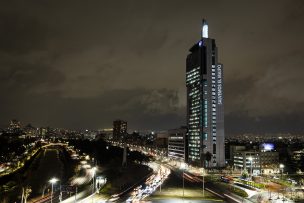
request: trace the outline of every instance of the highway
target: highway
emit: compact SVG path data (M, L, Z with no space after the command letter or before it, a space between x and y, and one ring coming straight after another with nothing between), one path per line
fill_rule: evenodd
M126 201L127 202L138 202L144 199L153 193L156 189L161 188L161 186L163 183L168 177L171 172L171 170L165 166L155 162L152 162L148 165L153 169L154 173L145 181L145 183L135 188L131 193L129 197Z
M118 194L113 194L110 198L106 198L99 194L95 193L82 199L77 201L79 203L93 203L116 202L138 202L142 200L146 197L150 195L158 188L160 188L163 183L168 177L171 171L167 167L154 162L151 162L147 165L154 170L151 174L142 180L141 180L136 184L124 191L122 191ZM63 203L68 203L64 201Z
M205 182L205 190L206 190L212 193L221 199L227 202L235 203L252 203L252 201L246 199L232 193L226 190L211 182ZM194 184L199 184L202 188L203 186L203 180L201 176L193 174L186 170L184 172L184 180ZM129 145L130 149L133 150L141 151L147 154L154 155L158 160L162 161L162 154L157 152L151 153L152 149L146 149L139 146ZM173 172L177 174L182 180L183 176L183 171L178 168L167 163L164 163L158 162L158 164L163 164L161 165L169 169ZM114 145L118 146L122 146L122 144L120 143L111 143Z

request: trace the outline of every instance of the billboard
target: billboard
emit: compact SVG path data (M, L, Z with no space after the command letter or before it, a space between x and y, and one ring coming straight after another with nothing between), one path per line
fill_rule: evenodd
M261 151L273 151L275 148L274 144L272 143L262 143L260 146Z

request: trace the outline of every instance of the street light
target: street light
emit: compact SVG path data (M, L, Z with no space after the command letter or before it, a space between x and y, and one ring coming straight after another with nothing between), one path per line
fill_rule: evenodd
M53 187L56 182L59 181L57 178L53 178L48 181L51 183L51 203L52 203L53 197Z
M250 161L250 175L252 181L252 164L253 158L251 156L247 159Z
M280 164L279 166L281 173L281 178L282 180L282 176L284 168L285 167L284 164Z
M183 161L180 166L180 167L183 171L182 175L183 173L183 199L184 197L184 173L186 166L186 165Z
M205 191L204 193L205 188L205 184L204 181L205 183L204 178L205 174L205 170L203 167L202 169L203 183L203 197L205 197Z
M95 167L92 168L93 184L93 194L95 191L95 177L97 168Z
M93 195L95 191L95 177L97 168L95 167L94 167L91 169L92 173L93 184L92 191L92 203L93 201Z
M97 190L97 192L98 194L101 187L101 185L102 185L106 184L107 180L107 178L101 176L97 176L99 177L96 177L96 183L95 183Z

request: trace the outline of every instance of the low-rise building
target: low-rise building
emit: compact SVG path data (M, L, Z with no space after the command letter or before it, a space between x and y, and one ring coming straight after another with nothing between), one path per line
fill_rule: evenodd
M263 146L265 145L261 145L259 149L254 150L250 149L248 149L244 146L231 146L230 152L231 152L233 159L233 165L235 169L244 170L246 169L248 172L253 174L253 175L278 173L280 172L279 163L279 153L274 150L274 148L268 149Z
M157 148L167 148L168 142L168 132L166 131L162 131L164 132L160 132L156 133L154 141L154 146Z
M236 169L245 170L245 168L248 172L253 174L254 175L260 174L261 164L260 160L260 156L259 152L251 151L235 151L233 155L234 165L234 166Z

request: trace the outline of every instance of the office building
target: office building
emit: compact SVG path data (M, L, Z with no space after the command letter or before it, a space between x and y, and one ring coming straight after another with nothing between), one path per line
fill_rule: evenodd
M244 170L246 169L248 172L253 174L254 175L260 174L261 167L261 163L260 156L259 152L253 151L235 151L233 157L234 165L235 169Z
M118 140L122 140L127 134L127 122L122 120L117 120L113 121L113 139Z
M156 148L160 148L167 149L168 143L168 131L161 131L154 134L154 145Z
M182 127L177 129L172 129L168 131L169 136L168 139L168 157L174 160L182 162L186 162L187 156L187 141L186 137L187 129L186 127Z
M223 85L223 66L218 60L217 48L215 42L215 40L208 37L208 27L207 22L203 19L201 39L190 48L190 52L187 57L186 64L186 75L187 97L187 123L188 131L187 135L188 139L188 160L189 164L202 167L206 167L208 162L208 167L221 167L225 166L224 133L224 108ZM210 160L206 160L210 152L212 155Z
M279 171L279 153L275 150L273 145L270 143L264 143L260 145L259 149L248 149L244 146L230 146L231 155L233 158L233 164L234 168L238 170L242 170L247 169L245 170L250 171L252 170L253 175L278 173Z

